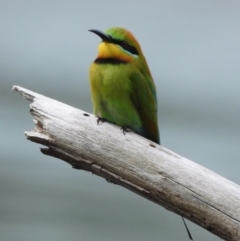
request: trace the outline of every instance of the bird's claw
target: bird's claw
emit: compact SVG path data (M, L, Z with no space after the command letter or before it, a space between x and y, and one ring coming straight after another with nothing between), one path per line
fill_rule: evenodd
M124 136L126 132L130 132L134 131L130 128L126 127L122 127L121 129L121 131L122 129Z
M104 123L105 121L105 119L103 118L98 117L97 122L98 126L100 122Z

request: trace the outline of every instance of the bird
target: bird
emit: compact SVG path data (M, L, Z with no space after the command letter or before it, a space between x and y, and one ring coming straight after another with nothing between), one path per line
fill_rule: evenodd
M117 27L108 28L105 32L94 29L88 30L99 36L102 40L98 47L98 55L90 67L89 74L91 97L93 105L93 112L99 121L106 121L120 126L124 132L130 130L160 145L159 130L157 112L157 102L156 87L146 60L141 49L140 45L132 33L125 28Z
M140 45L132 33L125 28L117 27L108 28L105 32L94 29L88 30L99 36L102 40L98 47L98 53L97 57L91 65L89 71L89 76L92 102L93 104L93 112L99 121L106 121L118 125L125 131L129 129L146 138L160 145L160 139L157 112L157 102L156 87L146 60L142 51ZM188 234L189 238L193 240L183 217L182 218L183 222Z

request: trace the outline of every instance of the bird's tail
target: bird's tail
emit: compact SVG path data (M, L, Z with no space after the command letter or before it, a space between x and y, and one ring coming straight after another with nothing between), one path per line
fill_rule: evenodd
M193 240L190 232L183 217L182 218L183 222L187 231L188 235L191 241L192 240Z

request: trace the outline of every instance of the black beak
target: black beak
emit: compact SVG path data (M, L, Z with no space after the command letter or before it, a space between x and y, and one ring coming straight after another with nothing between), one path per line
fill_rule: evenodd
M94 33L99 36L102 40L104 42L109 42L109 43L113 42L111 37L103 32L98 30L93 29L89 30L89 31Z

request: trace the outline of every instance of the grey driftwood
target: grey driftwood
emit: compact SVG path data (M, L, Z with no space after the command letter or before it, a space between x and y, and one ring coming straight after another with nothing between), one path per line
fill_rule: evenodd
M30 109L35 125L34 129L25 133L28 140L47 146L40 150L44 154L56 157L67 162L75 168L89 171L106 179L111 182L122 186L162 206L167 209L188 219L223 239L234 241L240 240L240 187L236 184L213 172L177 154L138 135L128 132L125 136L119 129L119 127L108 123L104 123L97 125L96 117L90 114L34 92L18 86L14 86L13 90L19 93L25 98L31 102Z

